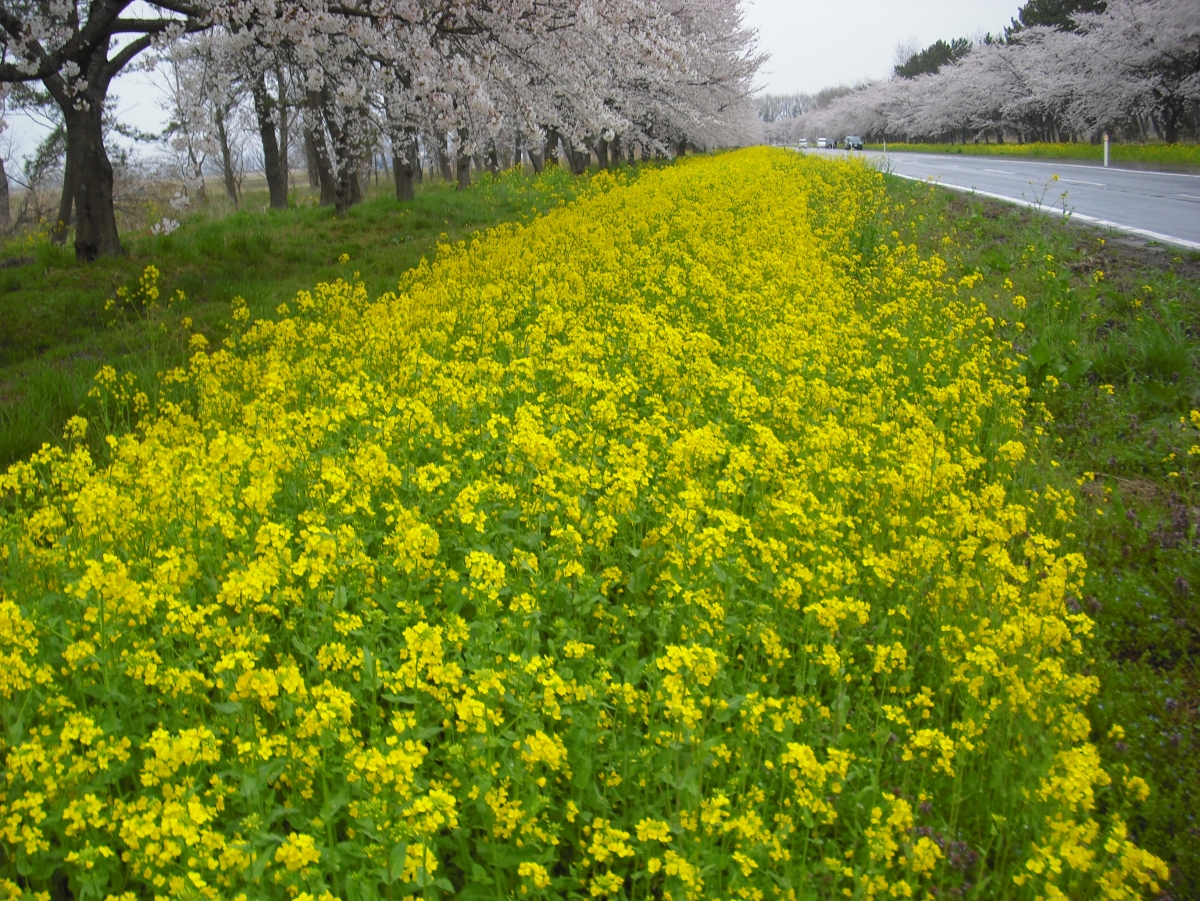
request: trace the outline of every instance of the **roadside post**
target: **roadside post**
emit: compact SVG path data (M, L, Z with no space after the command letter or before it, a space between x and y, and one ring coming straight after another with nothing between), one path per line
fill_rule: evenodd
M1109 167L1109 136L1106 131L1103 135L1103 149L1104 166L1105 168Z

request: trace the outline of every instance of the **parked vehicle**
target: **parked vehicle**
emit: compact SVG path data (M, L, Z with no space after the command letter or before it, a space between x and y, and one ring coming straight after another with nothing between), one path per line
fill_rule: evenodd
M817 139L817 149L827 149L830 145L828 138L821 137Z
M861 137L856 135L850 135L845 138L845 149L849 151L852 150L863 150L863 143Z
M799 140L799 149L808 149L809 143L807 138L803 138Z

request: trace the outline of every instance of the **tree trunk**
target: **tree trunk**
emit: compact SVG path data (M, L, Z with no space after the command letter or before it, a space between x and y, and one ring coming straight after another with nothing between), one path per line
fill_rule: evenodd
M321 186L319 205L324 206L336 205L337 182L327 161L319 157L319 175Z
M358 169L353 160L347 157L340 140L343 136L330 126L328 118L325 125L330 131L331 141L338 156L338 171L334 180L334 201L335 213L338 218L345 218L351 205L356 202L356 195L361 197L358 184Z
M10 201L9 183L2 159L0 157L0 235L8 235L12 228Z
M1157 104L1158 110L1158 120L1159 130L1165 143L1174 145L1179 139L1180 124L1183 119L1182 108L1168 99L1160 99Z
M307 172L310 188L319 189L322 184L320 176L319 164L315 142L311 129L304 128L304 142Z
M580 176L586 172L590 164L591 157L591 153L590 149L578 150L571 144L564 140L564 145L572 174L576 176Z
M415 196L414 176L416 168L416 153L415 136L410 132L403 138L393 139L393 169L396 197L397 201L408 201L413 200Z
M319 142L313 129L306 129L306 146L311 146L316 166L320 191L320 198L319 202L320 206L336 205L337 184L332 173L332 167L328 158L328 152L323 133Z
M322 142L318 143L318 149L326 154L325 158L333 185L333 201L336 217L343 218L347 215L349 207L360 199L359 170L361 163L349 141L347 135L334 117L326 115L323 95L317 95L313 101L323 120ZM332 166L327 155L330 147L336 156L337 172L335 177L332 172ZM330 143L325 145L324 138L327 133Z
M64 110L67 133L67 159L72 170L69 184L73 184L74 203L76 210L76 226L75 247L77 262L90 262L102 256L121 256L123 252L119 239L113 203L113 170L103 143L103 97L88 97L83 109Z
M70 153L66 153L62 189L58 214L50 231L49 238L51 245L60 247L65 245L71 222L75 193L75 165Z
M192 165L192 169L195 179L199 181L199 185L197 189L197 196L203 204L207 199L206 188L206 182L203 171L204 164L207 159L207 153L197 160L193 151L189 148L189 158Z
M286 87L282 67L277 66L275 72L279 94L278 104L279 118L279 176L282 183L285 200L290 186L290 169L289 158L290 126L288 112Z
M224 183L227 196L235 205L235 209L240 207L240 199L238 194L236 178L233 170L231 149L229 143L227 130L225 126L225 110L218 108L214 117L219 139L222 161Z
M606 170L610 169L608 148L610 143L601 137L596 144L596 152L598 161L600 168Z
M336 180L335 187L334 201L335 213L338 218L345 218L348 212L349 207L353 204L354 182L356 175L355 171L343 167Z
M439 172L441 179L446 182L450 182L454 180L454 176L448 154L445 147L445 141L443 137L436 149L436 154Z
M471 186L470 176L471 156L464 150L469 140L469 130L461 127L458 131L458 142L456 158L457 191L463 191Z
M265 173L270 197L270 208L275 209L287 209L287 188L286 179L281 178L281 166L279 145L272 114L276 105L267 90L264 76L261 72L252 90L255 109L263 148Z
M546 166L556 166L560 163L559 156L559 145L561 141L558 131L554 127L547 129L547 139L545 147L545 154L544 161Z
M527 152L530 159L530 163L535 175L539 175L543 172L545 165L545 143L535 137L534 142L528 147Z

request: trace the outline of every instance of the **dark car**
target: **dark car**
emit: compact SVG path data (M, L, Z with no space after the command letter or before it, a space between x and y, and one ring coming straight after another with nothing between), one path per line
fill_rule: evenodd
M863 150L863 143L861 137L856 135L850 135L845 138L844 146L846 150Z

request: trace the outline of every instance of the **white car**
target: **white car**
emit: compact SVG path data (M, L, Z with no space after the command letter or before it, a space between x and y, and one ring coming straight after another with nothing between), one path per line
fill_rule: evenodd
M829 143L827 139L822 137L817 139L817 149L826 149L829 147Z
M803 138L799 140L799 145L798 145L800 149L808 149L809 144L808 139Z

